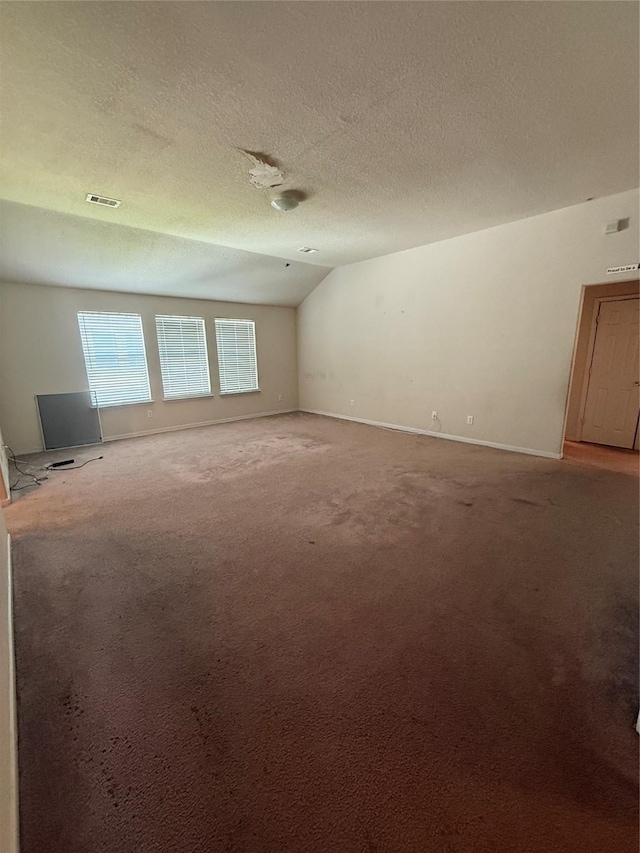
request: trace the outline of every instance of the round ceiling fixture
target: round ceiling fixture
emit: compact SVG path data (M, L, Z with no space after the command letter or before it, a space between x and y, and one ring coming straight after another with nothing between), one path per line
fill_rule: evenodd
M296 198L286 194L282 194L273 198L270 203L273 208L281 212L287 212L293 210L298 206L299 202Z

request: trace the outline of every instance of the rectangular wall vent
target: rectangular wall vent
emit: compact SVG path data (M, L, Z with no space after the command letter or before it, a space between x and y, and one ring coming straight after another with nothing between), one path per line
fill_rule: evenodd
M86 197L87 202L111 207L116 208L120 206L121 202L122 201L118 200L89 193Z

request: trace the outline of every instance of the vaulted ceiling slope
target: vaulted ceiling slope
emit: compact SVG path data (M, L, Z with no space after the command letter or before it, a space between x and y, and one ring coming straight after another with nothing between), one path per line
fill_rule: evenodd
M112 222L2 201L0 205L0 280L205 299L295 307L320 283L330 270L326 267L259 254L243 250L127 226Z
M316 265L326 268L428 243L629 189L638 185L638 4L625 2L390 2L116 2L2 3L1 83L2 121L2 197L37 212L11 207L12 229L32 229L22 245L36 244L36 227L59 228L42 210L86 219L69 227L65 272L75 281L100 278L96 255L73 244L113 234L113 245L126 244L135 270L133 290L153 287L140 258L151 252L153 273L162 267L166 290L190 287L204 296L208 272L221 275L231 249ZM250 164L239 148L270 155L285 174L285 189L298 189L309 196L295 211L283 214L270 209L268 192L249 185ZM230 298L261 301L270 281L257 275L259 300L233 276L228 281ZM115 211L85 203L87 191L123 200ZM298 302L313 281L300 279L299 292L277 298ZM172 241L149 233L190 241L183 255ZM202 244L211 244L212 266L208 269ZM299 255L301 245L320 249L316 255ZM194 251L193 269L176 259L190 257ZM46 271L22 270L35 280ZM115 275L125 283L125 264ZM29 263L15 256L10 265Z

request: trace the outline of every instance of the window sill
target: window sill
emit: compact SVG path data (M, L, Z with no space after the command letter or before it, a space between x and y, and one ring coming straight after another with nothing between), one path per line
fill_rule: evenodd
M92 404L90 408L98 409L103 410L101 409L113 408L137 405L145 405L156 401L153 399L149 399L147 400L141 400L137 401L123 402L104 404Z
M225 392L221 391L219 396L234 396L238 395L247 394L259 393L261 389L257 388L258 389L253 389L245 391L231 391Z
M179 396L171 397L163 397L163 402L179 402L188 400L212 398L215 396L212 392L208 394L188 395L177 397Z

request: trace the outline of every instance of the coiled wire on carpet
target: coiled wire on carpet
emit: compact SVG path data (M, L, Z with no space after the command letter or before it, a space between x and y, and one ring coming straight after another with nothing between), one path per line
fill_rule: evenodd
M88 460L78 465L70 465L66 467L55 468L50 465L41 467L33 466L17 458L11 447L4 445L10 454L9 459L18 473L25 477L31 478L33 482L22 485L19 485L21 479L19 477L14 484L9 486L11 491L18 491L40 485L49 478L48 475L40 476L36 476L32 471L64 471L78 469L82 468L91 462L103 459L102 455ZM22 465L31 470L24 470L20 466Z

